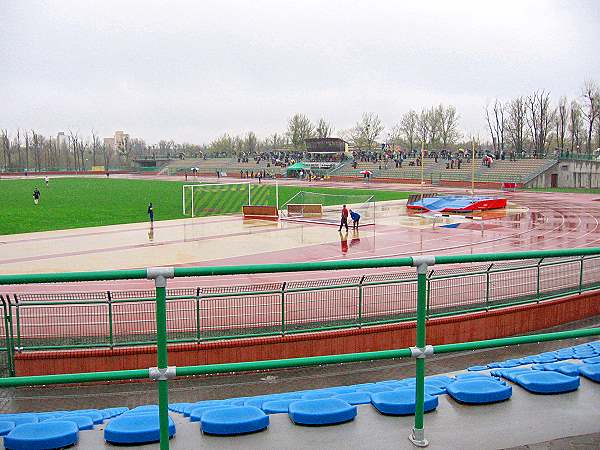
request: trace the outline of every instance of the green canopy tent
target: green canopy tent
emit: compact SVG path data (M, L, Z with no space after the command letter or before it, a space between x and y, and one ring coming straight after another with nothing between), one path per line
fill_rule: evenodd
M310 166L305 164L302 162L296 162L296 163L287 167L286 171L288 175L289 176L301 171L307 172L311 170Z

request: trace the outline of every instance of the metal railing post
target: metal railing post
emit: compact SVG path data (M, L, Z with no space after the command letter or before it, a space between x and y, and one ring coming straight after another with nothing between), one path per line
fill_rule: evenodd
M541 258L538 262L537 267L537 278L536 297L538 303L539 303L540 295L540 271L541 271L540 267L544 259L545 258Z
M362 326L363 300L363 284L365 277L365 275L363 275L360 280L358 286L359 290L358 303L358 325L360 329Z
M586 257L582 256L580 258L580 264L579 283L579 294L581 294L583 290L583 284L584 264L585 258Z
M281 334L284 335L285 333L285 293L286 283L285 281L282 285L281 292Z
M434 270L431 270L427 275L427 285L426 294L427 292L426 299L426 318L428 318L430 314L430 307L431 287L431 277L433 276Z
M196 293L196 300L195 305L196 303L196 339L198 343L200 342L201 338L201 333L200 306L200 302L201 288L197 286Z
M486 311L489 310L489 306L490 288L490 271L492 268L494 264L493 263L488 266L488 267L486 271L486 290L485 303Z
M13 298L15 302L16 327L17 331L17 341L16 349L19 353L21 350L21 337L20 316L20 310L18 298L16 294L15 295L14 293Z
M107 291L108 312L109 330L109 344L111 349L112 349L114 344L113 325L113 319L112 300L112 296L110 291Z
M155 280L156 298L157 353L157 367L149 370L150 378L158 382L159 410L160 438L160 450L169 450L169 435L168 396L168 379L173 378L176 372L176 367L168 367L167 328L166 293L167 278L174 278L174 268L147 268L147 278Z
M414 427L408 439L417 447L426 447L430 443L425 439L424 428L424 400L425 388L424 384L425 372L425 357L433 353L433 347L426 345L426 312L427 290L427 274L429 266L435 264L435 257L431 256L412 257L413 264L417 269L417 284L418 288L417 297L416 347L411 347L411 355L416 358L416 369L415 418Z

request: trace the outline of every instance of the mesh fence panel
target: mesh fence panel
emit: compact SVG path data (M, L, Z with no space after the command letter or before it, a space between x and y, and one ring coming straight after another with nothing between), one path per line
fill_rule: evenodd
M415 280L414 282L403 282L399 283L370 286L363 287L362 314L364 323L408 318L416 316L417 284Z
M285 325L287 330L307 330L325 327L348 325L356 323L358 315L358 288L342 288L319 291L310 291L285 294Z

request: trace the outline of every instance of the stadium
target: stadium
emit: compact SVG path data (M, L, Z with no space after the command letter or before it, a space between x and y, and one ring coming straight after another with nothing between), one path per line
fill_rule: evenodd
M101 2L2 0L0 56L0 447L9 450L234 450L376 450L428 448L442 450L600 449L600 70L598 36L600 9L594 0L376 2L331 0L294 2L105 0Z
M285 409L296 424L336 424L361 446L368 446L362 426L388 432L404 423L407 446L450 442L445 427L472 414L469 409L483 408L476 416L492 414L499 424L509 420L506 399L522 408L541 408L535 394L554 393L560 400L542 395L544 408L560 408L570 401L580 412L578 435L593 432L597 422L585 412L597 396L595 327L573 328L573 324L593 324L600 311L595 291L600 283L598 205L595 194L542 193L523 190L477 190L421 184L324 180L316 184L285 178L259 181L201 175L192 185L181 176L114 174L111 178L52 175L36 207L55 203L71 211L33 210L41 216L27 222L18 216L32 214L20 201L42 179L14 176L1 182L14 192L14 220L31 233L15 233L6 222L0 261L4 319L2 328L4 387L62 385L50 394L28 394L19 387L9 398L25 410L6 419L48 418L57 410L88 418L150 414L166 403L171 413L169 433L189 435L200 420L207 437L244 433L266 428L281 428L281 436L250 434L245 441L202 440L205 448L215 445L280 448L281 439L305 439L304 434L279 421ZM156 439L143 422L131 418L133 430L104 428L106 442L140 444ZM121 217L113 199L126 196L137 205L153 202L157 221L140 223L133 217ZM362 214L359 228L337 232L342 204ZM568 433L554 421L537 419L539 442ZM148 379L172 385L157 394L148 383L110 386L98 381ZM106 448L102 436L80 433L79 448ZM216 415L216 422L202 422L203 411L232 408L233 417ZM510 371L558 378L519 383ZM417 357L417 378L411 377L410 356L422 351L427 358ZM524 438L517 433L513 440L491 441L493 445L519 444ZM189 438L170 439L171 448L186 448ZM308 401L308 409L293 413L293 401ZM455 446L478 448L477 440L462 439ZM88 217L83 205L92 199L96 216ZM106 212L102 222L116 225L88 227ZM435 419L418 411L420 403L424 411L437 410ZM461 351L451 362L444 359L444 353ZM401 422L381 422L378 416L399 418ZM74 389L89 400L73 400ZM133 208L123 200L123 213ZM133 392L144 391L142 403ZM113 214L103 211L103 200Z

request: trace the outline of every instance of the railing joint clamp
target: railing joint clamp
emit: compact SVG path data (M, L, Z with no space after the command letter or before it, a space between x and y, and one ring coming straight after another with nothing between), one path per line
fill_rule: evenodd
M149 378L155 381L164 381L175 378L176 374L176 366L168 366L170 367L163 368L153 367L149 368Z
M427 345L423 348L417 347L410 347L411 355L411 357L421 359L423 359L434 354L434 349L432 345Z

